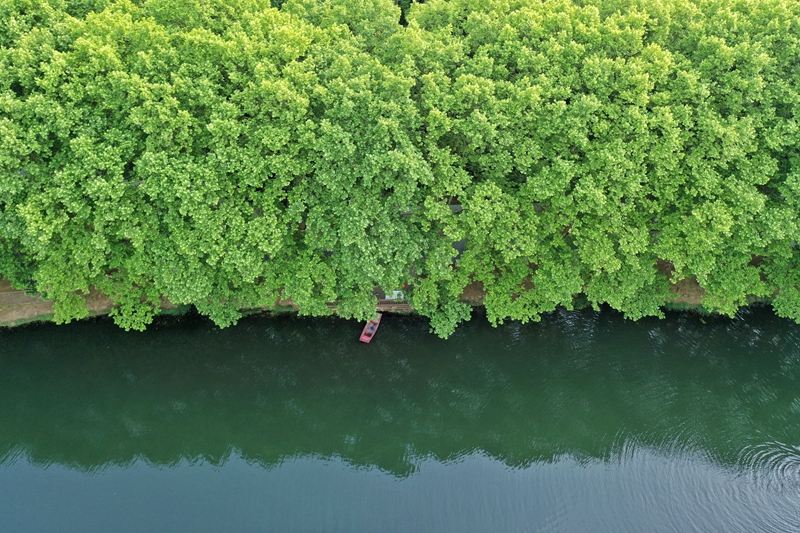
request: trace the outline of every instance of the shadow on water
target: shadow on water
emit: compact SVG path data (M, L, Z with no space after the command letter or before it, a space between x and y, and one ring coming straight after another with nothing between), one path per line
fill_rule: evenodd
M11 464L20 456L37 465L57 464L89 473L142 460L159 467L197 461L221 465L233 454L267 468L297 457L339 458L353 467L376 468L405 478L427 460L450 461L480 453L517 468L567 457L579 462L620 461L634 446L674 453L687 451L726 467L745 470L766 465L775 473L775 484L800 478L800 328L765 309L750 308L732 320L673 312L666 320L626 321L613 312L555 312L536 325L513 323L494 329L478 318L460 329L446 342L429 335L425 321L412 317L387 317L372 345L357 342L360 324L338 320L251 317L224 331L197 317L162 321L144 333L124 332L106 320L62 326L38 325L0 332L0 464Z

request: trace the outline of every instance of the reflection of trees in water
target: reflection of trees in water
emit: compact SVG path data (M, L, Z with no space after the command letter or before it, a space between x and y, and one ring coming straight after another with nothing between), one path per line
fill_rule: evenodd
M606 458L630 441L656 447L696 447L718 460L735 463L742 449L770 441L800 444L796 394L800 361L797 326L775 318L767 311L751 310L737 321L707 318L704 326L696 315L675 315L665 321L626 322L613 313L559 313L531 325L512 324L495 330L476 320L463 328L448 342L431 337L423 320L389 317L371 346L357 342L360 324L323 320L253 318L230 330L212 330L205 322L183 321L140 334L123 332L104 322L57 327L39 326L0 333L0 456L22 452L38 463L57 462L86 470L141 459L164 466L186 459L223 462L235 447L245 458L268 466L297 455L338 456L357 466L375 466L402 476L410 473L421 456L449 460L479 450L516 467L569 454L578 458Z

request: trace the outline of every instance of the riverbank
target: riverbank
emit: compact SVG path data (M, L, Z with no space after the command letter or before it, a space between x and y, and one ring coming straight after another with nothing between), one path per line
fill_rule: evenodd
M20 290L13 289L10 282L6 280L0 280L0 327L13 327L33 322L41 322L52 321L54 316L53 302L45 299L38 295L32 295ZM89 294L85 298L85 304L89 312L88 317L94 317L108 315L114 307L114 301L99 291L91 289ZM377 307L379 312L391 312L404 314L413 313L413 308L404 300L400 301L379 297ZM293 312L299 309L291 300L277 300L273 306L256 309L249 311L284 312ZM181 314L187 312L192 307L188 305L179 306L162 297L160 314ZM482 292L472 289L467 297L474 300L479 297L482 302ZM335 304L330 304L330 308L335 311Z
M12 327L34 322L52 321L54 315L53 302L47 300L38 295L34 295L12 288L8 280L0 280L0 327ZM702 310L702 299L704 292L694 278L686 278L671 286L674 297L671 301L665 302L665 307L672 309L689 309ZM109 315L115 304L109 297L93 288L85 298L85 303L91 317ZM414 309L404 300L399 301L386 298L382 293L378 295L377 309L380 312L385 312L405 314L414 313ZM482 306L486 293L481 282L476 282L467 286L459 299L473 306ZM298 307L290 300L279 300L271 307L266 307L252 311L277 312L288 312L297 311ZM161 314L179 314L187 312L192 306L178 306L164 298L161 302ZM330 309L335 310L335 304L330 304ZM667 268L659 264L660 269Z

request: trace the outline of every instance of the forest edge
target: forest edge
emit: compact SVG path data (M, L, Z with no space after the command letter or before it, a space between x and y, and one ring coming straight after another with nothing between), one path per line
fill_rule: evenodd
M54 314L53 302L11 287L11 283L6 280L0 280L0 327L12 327L33 322L43 322L52 321ZM693 276L671 284L672 300L664 302L664 308L706 311L702 304L702 298L705 292ZM113 299L92 288L88 295L84 296L85 304L89 312L88 317L92 317L108 315L114 307ZM458 300L467 303L474 307L482 306L486 294L481 282L474 282L466 286ZM403 314L414 314L414 310L407 302L378 297L376 311ZM266 312L295 312L300 309L289 299L276 301L273 306L245 310L251 313ZM182 314L191 309L191 305L177 305L162 297L159 315ZM659 261L656 268L663 273L669 275L671 266L667 262ZM335 310L335 304L331 303L328 308Z

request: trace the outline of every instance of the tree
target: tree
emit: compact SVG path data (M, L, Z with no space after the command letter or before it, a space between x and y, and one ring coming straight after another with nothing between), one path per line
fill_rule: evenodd
M122 327L143 329L163 298L193 305L222 326L236 322L242 308L266 306L290 297L304 314L327 314L334 300L340 315L365 319L375 310L374 288L407 286L410 300L440 335L449 335L470 310L456 299L470 282L482 282L489 321L534 320L583 294L594 307L606 304L632 318L660 314L671 283L693 276L705 291L704 306L728 314L755 299L772 299L777 313L800 320L800 281L797 276L798 152L798 1L638 0L438 0L405 6L403 12L390 0L288 0L275 8L266 0L187 2L172 0L26 3L22 0L2 0L0 18L0 275L55 301L58 322L86 315L82 297L93 286L115 299L115 318ZM453 243L464 240L467 248L456 263ZM464 209L456 215L448 205L457 199Z

